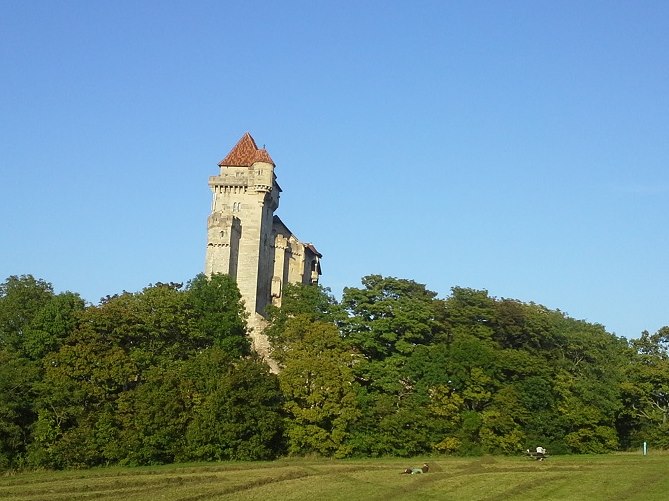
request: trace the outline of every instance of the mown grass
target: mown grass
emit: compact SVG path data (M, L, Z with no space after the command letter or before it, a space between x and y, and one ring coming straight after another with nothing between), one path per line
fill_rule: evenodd
M411 461L405 459L331 460L290 459L261 463L216 463L136 468L112 468L57 472L37 472L14 474L0 474L0 500L24 501L87 500L135 501L158 500L174 501L245 500L405 500L418 499L499 501L535 499L558 500L669 500L669 455L620 454L601 456L557 456L540 463L522 458L489 457L479 458L421 458ZM431 465L430 473L422 475L400 475L403 468L419 465L425 460Z

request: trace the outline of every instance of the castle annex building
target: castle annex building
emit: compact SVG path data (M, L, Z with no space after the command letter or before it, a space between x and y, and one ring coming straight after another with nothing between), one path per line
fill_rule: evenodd
M274 213L278 209L281 190L276 180L275 165L265 148L259 149L250 134L246 133L219 164L219 174L209 178L209 185L213 193L211 213L208 219L208 233L205 270L205 274L222 273L232 276L236 281L250 315L249 319L255 349L264 355L267 351L267 344L261 333L264 322L266 309L269 304L280 305L283 285L287 283L317 284L321 273L320 262L321 255L312 244L301 242Z

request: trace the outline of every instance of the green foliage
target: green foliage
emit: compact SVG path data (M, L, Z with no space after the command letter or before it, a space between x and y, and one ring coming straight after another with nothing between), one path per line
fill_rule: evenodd
M340 305L326 288L291 284L284 287L281 308L270 307L267 333L279 374L270 374L268 365L252 353L247 332L246 315L238 288L228 275L197 276L186 285L157 283L139 292L108 296L98 305L88 305L75 293L54 294L52 285L29 276L9 277L0 287L0 469L27 466L61 468L116 464L148 465L181 461L260 460L289 455L314 454L329 457L366 456L416 456L434 452L457 455L518 453L541 444L553 453L603 453L649 441L653 447L669 447L669 326L627 343L601 327L531 303L493 298L485 291L455 287L444 300L413 280L373 275L362 278L362 288L346 288Z
M297 324L292 320L297 317L301 318L303 322L308 323L318 322L335 324L341 322L345 316L342 308L338 305L328 289L324 287L299 284L287 284L283 291L281 308L270 306L268 310L270 315L270 325L266 328L265 333L271 343L272 357L280 364L284 363L289 351L293 348L294 344L302 341L302 331L293 327Z
M73 332L66 343L73 344L84 342L87 336L96 335L122 350L138 365L139 370L144 370L154 365L159 365L164 360L183 359L203 348L209 346L213 343L196 329L196 318L187 295L170 285L159 284L154 286L150 286L138 293L125 293L107 299L98 306L89 307L81 316L81 327Z
M629 420L627 432L631 435L630 440L637 444L643 441L650 442L654 447L669 448L669 327L664 326L652 335L645 330L639 339L631 341L630 345L635 356L631 357L625 373L626 378L621 384L621 388L624 407L623 416Z
M26 357L36 361L42 359L50 353L57 352L69 335L76 327L80 313L84 310L85 304L79 295L69 292L65 292L52 297L39 309L25 329L22 350Z
M351 424L358 418L357 389L351 367L355 358L342 340L336 327L331 323L311 320L308 315L299 315L285 321L283 334L274 339L282 339L280 361L283 367L279 375L280 386L285 399L284 408L287 415L286 428L289 454L315 453L328 456L343 457L349 455L352 449L346 444Z
M34 386L38 380L38 367L28 360L19 358L5 349L0 349L0 470L7 468L17 463L29 444L29 428L34 419L34 413L32 403L35 396Z
M85 306L77 295L67 293L54 296L49 286L31 278L9 279L1 303L8 349L0 352L7 360L1 370L22 370L23 380L13 373L0 384L0 427L7 439L0 442L0 466L12 466L24 461L32 465L56 468L90 466L113 463L152 464L193 459L263 459L275 456L282 448L281 398L276 377L269 374L266 363L251 357L243 307L236 285L227 276L197 277L183 290L180 284L156 284L138 292L106 297L99 306ZM15 296L36 298L28 308L18 308Z
M444 368L440 363L447 360L436 350L431 350L432 343L444 337L443 302L435 299L436 294L426 289L424 285L408 280L373 275L363 278L363 289L346 288L342 303L350 315L341 324L344 337L356 352L362 355L352 369L361 387L359 393L361 416L352 428L351 442L353 454L378 456L390 454L408 456L430 450L433 442L432 433L437 425L427 411L428 398L428 378L436 383L443 382Z
M229 275L215 274L208 278L201 274L188 283L188 301L192 305L196 319L195 328L198 334L208 346L212 343L234 357L249 355L251 346L249 339L246 335L246 314L239 291L233 279Z
M54 295L52 285L40 279L36 279L31 275L9 276L4 283L0 284L0 348L21 352L23 348L25 330L44 305L48 303Z
M280 330L288 319L298 315L307 316L311 321L341 322L346 316L343 310L332 295L329 289L319 285L308 285L296 283L288 283L283 288L280 308L272 305L267 308L271 320L270 333L273 329Z
M485 340L492 338L495 313L495 303L485 290L481 291L458 287L452 287L451 296L445 301L446 313L446 322L449 341L464 334Z
M78 295L70 293L54 294L52 285L29 275L11 276L0 286L0 469L22 464L32 441L31 430L37 418L36 400L40 383L42 358L48 354L58 350L69 331L75 325L78 312L83 311L84 303Z
M515 300L503 299L496 302L493 325L493 337L502 348L519 349L532 353L542 350L550 350L555 342L553 326L556 320L559 321L563 318L561 314L550 311L543 307L533 304L525 304Z
M116 442L109 442L111 459L128 464L139 465L169 463L183 456L183 450L186 444L185 433L191 418L191 413L194 406L193 383L187 376L187 363L181 360L148 369L143 375L142 382L132 390L125 392L118 398L116 415L120 432Z
M342 303L349 315L344 322L343 331L349 342L369 360L381 360L396 354L403 356L409 355L417 345L429 344L441 327L437 320L437 310L434 300L436 293L426 289L424 285L408 280L370 275L362 279L363 289L344 288Z
M43 381L37 387L40 395L36 403L38 418L35 424L34 441L31 453L31 463L39 465L59 468L68 466L80 467L102 464L107 461L105 447L117 440L116 426L103 426L105 420L109 420L108 413L114 413L117 398L126 388L135 385L139 371L136 362L119 346L115 346L111 339L95 331L85 323L57 353L48 356L45 360L45 372Z
M197 404L193 410L193 418L186 431L187 446L184 457L190 460L257 460L272 459L283 451L283 424L281 418L282 397L276 376L271 374L267 365L255 356L235 361L219 350L213 349L200 355L192 361L191 368Z

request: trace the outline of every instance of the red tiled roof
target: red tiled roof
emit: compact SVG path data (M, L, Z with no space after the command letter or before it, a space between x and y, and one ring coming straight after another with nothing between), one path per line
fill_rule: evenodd
M241 166L250 167L256 162L266 162L275 165L268 152L264 149L259 149L251 135L247 132L238 142L228 154L218 165L221 166Z

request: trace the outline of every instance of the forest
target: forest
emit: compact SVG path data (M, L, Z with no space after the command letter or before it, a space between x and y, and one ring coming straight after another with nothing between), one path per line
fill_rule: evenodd
M445 299L413 280L371 275L362 278L361 286L345 288L340 302L323 286L285 286L281 308L271 308L266 333L280 371L275 374L250 348L244 306L235 283L226 275L197 276L186 284L157 282L138 292L126 292L102 298L97 305L86 303L76 292L55 293L53 285L30 275L10 276L0 286L0 470L27 468L78 468L105 465L146 465L192 461L265 460L286 456L349 457L516 454L540 444L552 454L604 453L637 448L644 441L654 448L669 448L669 326L630 340L610 334L604 327L537 304L490 296L487 291L453 287Z

